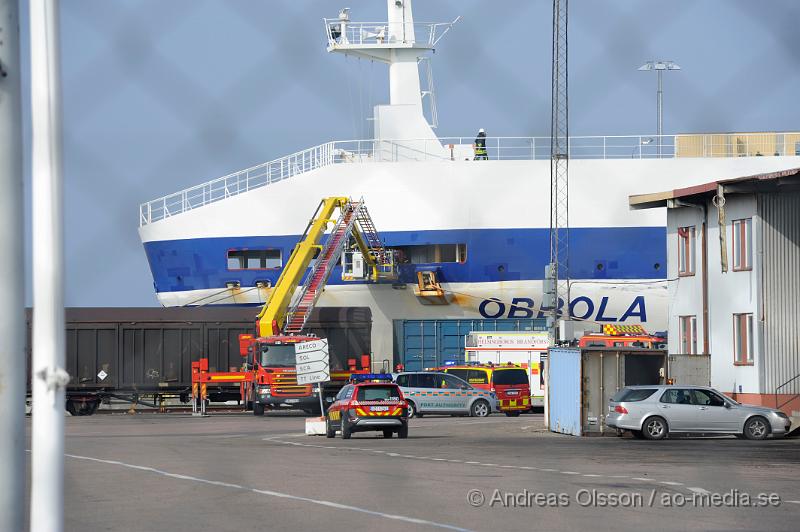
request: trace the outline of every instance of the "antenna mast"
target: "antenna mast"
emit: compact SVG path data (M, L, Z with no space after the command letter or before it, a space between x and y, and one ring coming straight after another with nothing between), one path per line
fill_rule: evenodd
M568 85L567 52L568 48L567 29L568 0L553 0L552 65L551 122L551 167L550 262L545 275L544 306L549 308L549 327L552 344L558 339L559 320L563 317L569 318L569 233L568 169L569 157L568 109ZM563 312L559 311L559 304L563 304Z

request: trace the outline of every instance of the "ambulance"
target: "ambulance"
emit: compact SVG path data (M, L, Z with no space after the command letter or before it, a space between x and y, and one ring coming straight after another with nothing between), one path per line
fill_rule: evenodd
M544 383L541 371L541 355L546 353L549 345L547 332L527 331L523 332L473 332L467 335L465 343L465 360L467 365L474 364L485 366L493 366L497 369L506 368L510 365L519 367L525 370L530 387L529 407L542 407L544 403ZM501 401L500 410L504 405Z

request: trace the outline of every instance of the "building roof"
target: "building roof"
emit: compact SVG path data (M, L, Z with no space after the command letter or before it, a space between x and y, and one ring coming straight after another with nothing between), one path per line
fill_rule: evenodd
M721 185L726 193L742 193L765 192L800 190L800 168L791 168L785 170L720 180L674 190L629 196L629 204L632 209L644 209L668 206L669 200L682 199L688 201L695 200L707 196L714 196Z

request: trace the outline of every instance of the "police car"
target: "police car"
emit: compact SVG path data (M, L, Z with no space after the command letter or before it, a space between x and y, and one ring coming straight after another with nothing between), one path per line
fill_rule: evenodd
M388 374L366 374L354 376L357 380L343 387L328 410L326 417L326 436L333 439L337 431L340 431L343 439L349 439L354 432L371 431L382 431L384 438L391 438L394 433L400 438L408 438L408 406L399 387L392 382L392 376Z

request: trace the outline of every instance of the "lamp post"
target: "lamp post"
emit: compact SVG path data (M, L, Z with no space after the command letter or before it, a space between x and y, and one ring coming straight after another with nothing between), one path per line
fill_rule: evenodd
M637 69L640 71L656 71L657 75L657 131L658 139L657 150L659 158L661 157L661 150L663 141L662 137L663 133L663 88L662 75L665 70L679 70L682 68L672 61L654 60L656 61L648 61Z

